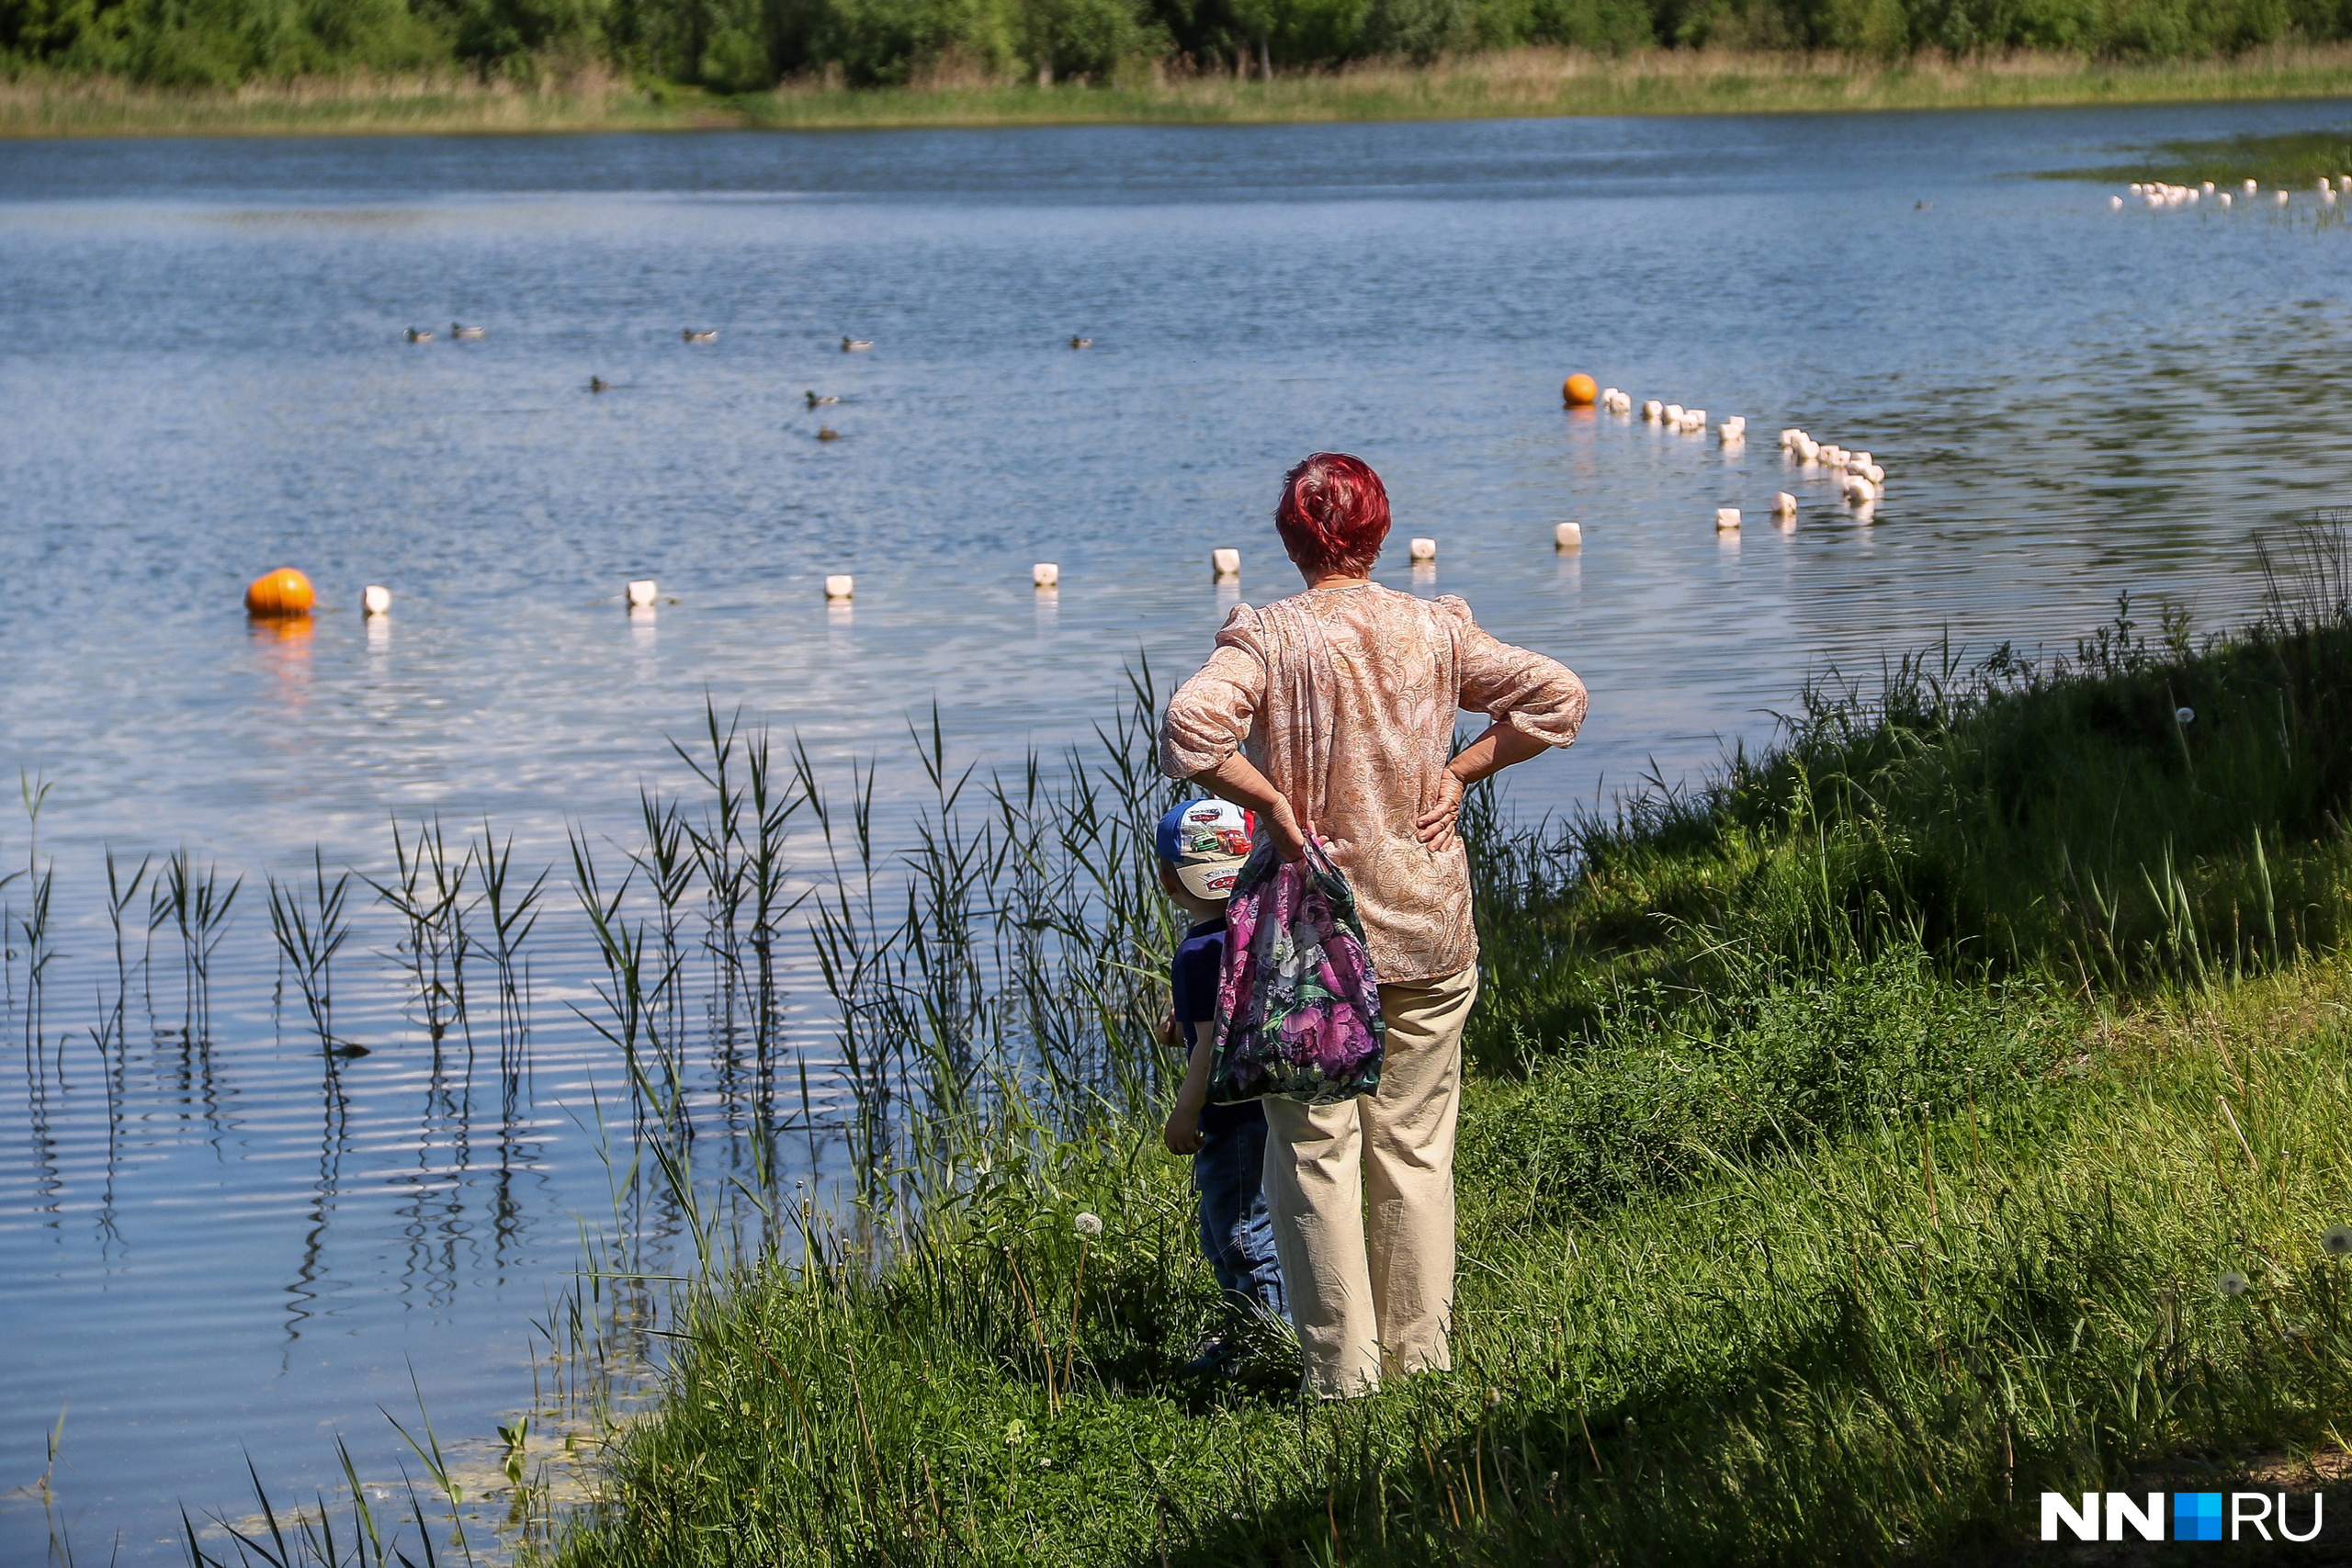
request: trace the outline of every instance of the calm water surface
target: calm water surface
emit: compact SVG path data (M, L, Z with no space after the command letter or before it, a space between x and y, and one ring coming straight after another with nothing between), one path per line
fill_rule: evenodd
M177 1508L239 1510L244 1452L290 1488L327 1483L337 1431L370 1475L395 1475L400 1444L375 1408L426 1405L479 1461L494 1421L532 1403L529 1325L580 1264L580 1225L616 1223L594 1117L620 1072L577 1015L587 976L548 953L526 1064L432 1055L405 1019L376 914L340 968L345 1031L378 1049L327 1082L296 1018L281 1017L260 879L308 860L383 868L389 816L491 817L534 866L560 857L566 827L628 843L639 785L684 778L664 743L713 699L803 736L828 768L878 754L885 832L914 777L905 726L935 698L956 758L1000 763L1087 735L1143 656L1162 677L1190 668L1234 596L1209 581L1208 551L1238 545L1251 601L1289 589L1265 518L1281 469L1317 446L1359 451L1387 477L1404 536L1438 540L1436 570L1381 569L1398 586L1464 594L1496 633L1564 657L1594 692L1586 739L1513 782L1521 811L1559 810L1764 735L1808 671L1951 637L2057 649L2109 616L2120 589L2229 622L2256 597L2255 539L2346 497L2352 235L2315 208L2110 213L2104 189L2017 177L2159 139L2340 124L2341 104L1978 115L827 135L5 144L0 164L0 763L51 778L38 850L57 865L56 958L35 1021L12 958L0 1153L0 1491L34 1483L64 1412L51 1495L0 1497L0 1564L41 1562L63 1529L82 1560L175 1561ZM182 846L249 879L220 953L210 1042L184 1039L176 963L135 976L126 1040L101 1050L94 1028L113 971L100 855ZM1560 377L1580 367L1632 391L1748 417L1745 451L1558 408ZM1772 433L1791 423L1871 452L1892 471L1892 495L1865 524L1784 468ZM308 637L249 630L237 604L243 581L279 562L311 572L326 609ZM825 1102L826 1021L800 987L790 1022ZM0 828L0 867L27 862L22 814ZM657 577L659 608L627 614L621 583ZM854 609L827 611L821 577L854 572ZM397 595L390 619L362 625L366 582ZM1793 532L1768 525L1779 488L1804 502ZM1057 594L1028 587L1035 560L1061 564ZM1560 520L1584 525L1581 553L1554 554ZM1742 535L1716 536L1716 506L1746 510Z

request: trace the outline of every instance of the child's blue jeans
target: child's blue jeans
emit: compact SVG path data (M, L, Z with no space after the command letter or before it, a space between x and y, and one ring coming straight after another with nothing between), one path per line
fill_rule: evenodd
M1193 1159L1193 1180L1198 1195L1201 1244L1230 1306L1260 1310L1278 1317L1285 1315L1286 1304L1269 1212L1261 1182L1267 1128L1261 1107L1254 1103L1204 1106L1199 1123L1204 1141Z

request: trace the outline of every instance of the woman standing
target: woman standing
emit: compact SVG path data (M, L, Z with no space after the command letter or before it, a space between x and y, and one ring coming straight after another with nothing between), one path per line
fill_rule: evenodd
M1459 597L1425 601L1374 584L1367 577L1390 526L1390 505L1379 477L1358 457L1312 455L1287 474L1274 524L1307 590L1259 610L1235 607L1207 663L1173 695L1159 735L1163 771L1256 811L1285 861L1301 858L1308 833L1322 839L1352 886L1379 987L1386 1050L1377 1093L1323 1107L1269 1098L1265 1179L1279 1256L1312 1391L1329 1398L1374 1391L1384 1374L1446 1368L1455 1256L1453 1158L1459 1099L1461 1034L1478 986L1467 858L1453 830L1464 787L1575 738L1588 706L1582 682L1556 660L1498 642L1478 627ZM1491 725L1449 763L1456 709L1484 713Z

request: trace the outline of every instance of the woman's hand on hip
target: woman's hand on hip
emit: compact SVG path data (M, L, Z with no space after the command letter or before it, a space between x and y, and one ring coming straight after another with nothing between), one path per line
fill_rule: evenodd
M1436 800L1431 808L1416 819L1417 833L1423 845L1434 852L1442 852L1453 847L1460 807L1464 793L1464 782L1450 769L1441 771Z

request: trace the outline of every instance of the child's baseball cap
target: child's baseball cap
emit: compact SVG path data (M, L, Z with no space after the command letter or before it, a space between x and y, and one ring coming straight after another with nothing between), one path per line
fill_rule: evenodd
M1202 798L1182 804L1168 812L1159 821L1156 838L1159 858L1172 870L1188 893L1216 902L1229 897L1242 863L1249 854L1254 831L1254 814L1217 798Z

